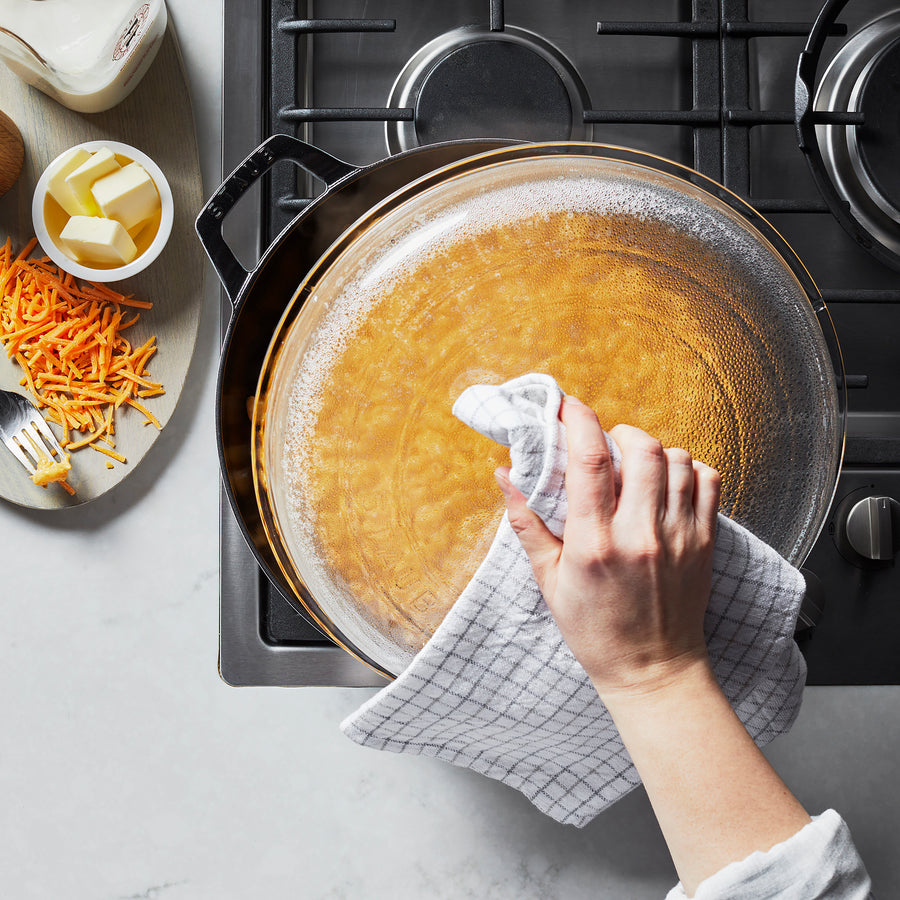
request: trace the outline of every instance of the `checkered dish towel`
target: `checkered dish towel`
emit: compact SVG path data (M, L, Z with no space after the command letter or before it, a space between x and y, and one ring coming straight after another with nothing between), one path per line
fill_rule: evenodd
M560 822L582 826L641 782L610 716L585 673L564 642L535 581L527 558L505 514L486 558L430 640L402 674L342 723L342 731L359 744L378 749L427 755L474 770L520 790L540 810ZM762 746L789 729L799 710L806 666L792 637L804 589L803 576L773 550L742 527L720 515L713 564L713 585L705 621L708 648L721 686L752 737ZM562 535L567 506L564 485L566 458L565 433L558 414L563 395L552 377L528 374L500 386L472 386L454 404L454 414L482 434L511 448L511 479L554 534ZM608 438L617 466L619 451Z

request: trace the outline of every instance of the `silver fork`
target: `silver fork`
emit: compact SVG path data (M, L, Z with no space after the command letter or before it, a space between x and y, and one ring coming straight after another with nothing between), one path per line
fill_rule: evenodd
M23 396L15 392L0 390L0 438L17 459L21 462L32 476L35 474L37 462L42 454L46 454L55 462L64 462L66 456L54 434L35 406Z

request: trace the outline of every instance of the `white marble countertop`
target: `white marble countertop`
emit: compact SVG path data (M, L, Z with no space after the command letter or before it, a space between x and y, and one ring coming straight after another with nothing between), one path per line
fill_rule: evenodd
M661 897L676 879L644 793L636 791L582 831L554 824L511 789L441 763L360 749L338 733L338 722L371 692L358 689L233 689L217 674L217 476L214 425L218 292L210 270L200 340L184 394L174 417L139 469L111 494L82 508L47 514L0 503L3 559L0 716L0 896L14 900L60 898L71 900L231 900L235 898L476 898L495 900ZM769 750L769 756L812 813L833 805L848 820L881 897L900 893L900 785L895 762L900 741L900 688L810 688L795 730ZM193 95L207 196L220 181L221 1L169 0L169 11L183 48Z

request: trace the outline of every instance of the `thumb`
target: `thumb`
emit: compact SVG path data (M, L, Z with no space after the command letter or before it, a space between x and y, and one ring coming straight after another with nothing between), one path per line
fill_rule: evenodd
M531 564L538 585L546 595L546 589L553 580L562 552L562 542L551 533L538 515L528 508L526 498L509 480L509 468L501 467L495 471L495 478L505 498L510 525L517 536Z

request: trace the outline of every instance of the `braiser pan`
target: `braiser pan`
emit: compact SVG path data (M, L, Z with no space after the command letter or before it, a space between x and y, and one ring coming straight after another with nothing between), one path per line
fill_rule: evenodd
M515 145L464 158L399 190L354 222L308 271L296 272L296 288L271 341L260 375L253 413L252 472L265 539L289 588L323 629L358 657L388 674L399 673L432 633L485 554L504 507L491 475L506 453L453 419L450 409L458 394L471 383L498 383L530 371L545 372L597 411L604 425L633 423L718 468L723 478L722 510L799 565L812 547L830 504L840 466L844 426L841 357L827 312L809 276L776 231L737 198L699 174L644 153L594 144Z

